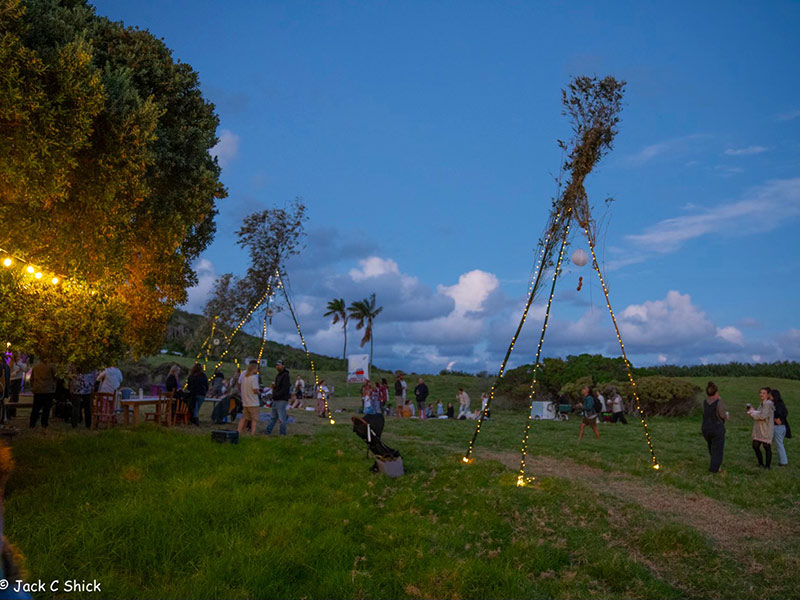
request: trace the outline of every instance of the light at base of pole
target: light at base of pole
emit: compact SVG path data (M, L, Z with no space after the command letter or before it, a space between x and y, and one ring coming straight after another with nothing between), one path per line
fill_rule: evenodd
M523 475L519 475L517 479L517 481L516 485L519 487L524 487L531 484L535 481L535 477L524 477Z
M474 459L464 456L463 458L462 456L462 462L466 464L470 464L474 462Z
M661 468L660 464L656 463L653 465L653 469L656 470L660 470Z
M335 421L332 417L330 420L330 424L333 425L335 424Z

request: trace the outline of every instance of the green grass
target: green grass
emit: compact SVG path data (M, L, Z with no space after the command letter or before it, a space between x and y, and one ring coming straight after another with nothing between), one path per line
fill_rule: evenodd
M747 420L736 414L729 428L723 475L707 474L708 456L699 431L699 418L654 419L650 428L663 472L651 470L640 424L600 426L601 439L576 440L578 421L533 423L528 473L538 478L532 487L515 486L524 414L496 411L478 439L475 464L459 462L475 422L389 420L384 439L401 450L408 475L394 480L369 473L364 444L350 430L348 413L338 413L335 427L309 413L296 413L288 438L245 437L239 445L217 445L208 440L208 428L167 430L149 426L89 433L56 423L47 434L25 432L13 445L17 466L7 487L5 533L24 553L30 579L98 579L105 597L202 598L555 598L732 598L793 597L800 583L798 523L800 484L790 439L790 468L763 472L754 467ZM762 382L717 381L729 405L753 398ZM779 382L792 414L800 396L797 382ZM336 399L336 407L354 408L354 399ZM703 526L712 516L721 517L719 528Z

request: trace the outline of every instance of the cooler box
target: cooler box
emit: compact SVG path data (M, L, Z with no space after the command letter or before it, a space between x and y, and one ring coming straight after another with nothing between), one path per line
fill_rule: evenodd
M238 431L232 430L213 430L211 433L212 440L221 443L227 443L238 444L239 439L239 435Z

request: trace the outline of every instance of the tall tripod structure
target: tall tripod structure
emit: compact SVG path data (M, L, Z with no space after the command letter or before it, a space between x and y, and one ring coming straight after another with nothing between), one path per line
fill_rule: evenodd
M569 243L571 233L580 232L586 237L591 253L592 265L599 278L608 310L612 320L632 388L632 393L648 447L653 469L660 469L655 453L645 415L642 410L632 370L610 301L607 287L596 256L596 230L584 184L586 178L593 168L612 147L619 120L625 83L612 77L601 79L577 76L562 93L563 113L569 118L574 136L569 142L559 141L559 145L566 155L559 177L558 195L553 202L545 232L539 243L537 262L531 281L527 302L518 326L512 338L485 406L477 422L475 431L462 460L466 463L471 462L475 443L495 395L495 390L502 377L535 297L545 285L545 274L552 270L551 284L533 370L529 396L530 404L526 425L523 432L520 465L517 480L517 486L524 486L535 479L527 474L528 441L532 422L532 404L535 398L537 377L541 368L541 353L547 328L557 280L559 276L565 251Z

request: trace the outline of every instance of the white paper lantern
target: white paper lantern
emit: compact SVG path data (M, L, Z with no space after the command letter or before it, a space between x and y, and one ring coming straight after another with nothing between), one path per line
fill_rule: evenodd
M572 255L572 260L575 265L582 267L586 265L589 259L588 253L584 249L580 248L574 251Z

